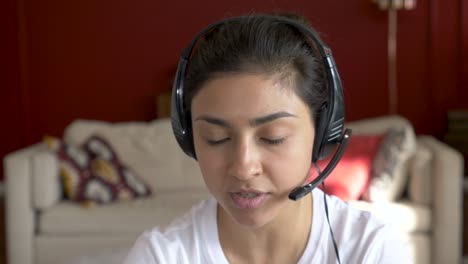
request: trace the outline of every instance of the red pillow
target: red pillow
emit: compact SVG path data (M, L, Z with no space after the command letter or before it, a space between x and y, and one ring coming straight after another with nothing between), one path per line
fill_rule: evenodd
M330 175L325 179L326 194L334 195L345 201L353 200L357 200L365 190L370 179L370 174L374 157L378 150L380 144L383 139L383 135L353 135L350 139L346 150L342 158ZM324 160L320 160L318 164L322 172L333 156L332 154L331 156ZM309 175L309 181L313 180L318 175L315 166L312 166ZM321 184L318 188L322 188Z

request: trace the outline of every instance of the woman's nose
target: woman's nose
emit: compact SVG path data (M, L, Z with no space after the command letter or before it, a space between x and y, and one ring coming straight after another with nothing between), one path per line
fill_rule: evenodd
M239 142L235 147L232 153L232 156L229 168L229 175L233 176L242 181L248 180L261 174L262 172L262 167L259 150L257 148L253 143L245 142Z

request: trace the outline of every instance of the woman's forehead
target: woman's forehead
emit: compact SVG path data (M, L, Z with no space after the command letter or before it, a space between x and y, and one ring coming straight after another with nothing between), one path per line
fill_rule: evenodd
M213 79L206 83L193 99L192 104L192 113L197 115L204 114L208 114L227 117L225 118L242 116L248 118L256 116L260 116L282 111L297 115L302 115L301 112L309 112L308 108L296 94L292 88L287 86L273 78L262 75L227 75Z
M290 96L294 95L294 88L293 83L285 81L277 75L273 75L249 73L237 73L235 74L219 74L210 79L200 88L199 93L211 94L213 96L227 97L226 95L242 94L249 95L262 95L262 97L258 97L258 99L262 99L264 94L270 94L273 96L279 93L283 96Z

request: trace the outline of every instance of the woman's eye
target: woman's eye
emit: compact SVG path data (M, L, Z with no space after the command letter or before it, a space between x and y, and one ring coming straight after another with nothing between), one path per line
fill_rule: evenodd
M282 143L283 143L286 138L270 139L266 138L262 138L262 140L268 144L274 145L278 145Z
M223 143L229 140L229 138L223 138L225 139L217 140L207 140L207 143L210 145L218 145Z

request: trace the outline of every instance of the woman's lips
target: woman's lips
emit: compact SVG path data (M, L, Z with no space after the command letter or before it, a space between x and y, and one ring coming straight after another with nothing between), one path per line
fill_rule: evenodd
M264 203L267 197L267 193L249 192L231 192L230 195L233 202L237 208L242 209L256 209L262 206Z

